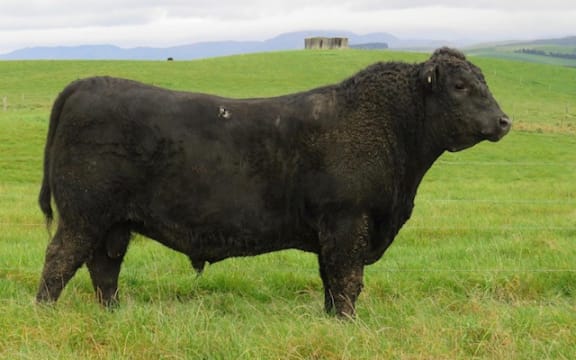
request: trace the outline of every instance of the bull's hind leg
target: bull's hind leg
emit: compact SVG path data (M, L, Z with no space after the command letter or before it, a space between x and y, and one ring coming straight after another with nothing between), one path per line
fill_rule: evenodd
M86 264L90 274L97 299L101 304L107 307L112 307L118 304L118 279L121 266L131 235L128 225L115 225L106 235L105 240L101 242L94 250L91 257Z
M82 266L89 256L97 240L93 237L82 231L77 231L65 226L61 221L56 233L47 247L44 266L36 299L39 303L53 302L57 301L63 289L69 281L74 275L78 268Z

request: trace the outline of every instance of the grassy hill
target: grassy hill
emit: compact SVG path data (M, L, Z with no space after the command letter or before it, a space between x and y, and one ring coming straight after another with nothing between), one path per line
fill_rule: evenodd
M250 258L232 259L208 267L203 277L196 278L186 257L138 236L131 245L120 276L121 308L108 313L96 305L86 269L79 270L55 308L38 308L33 301L40 274L47 235L36 201L41 175L41 161L50 105L57 94L71 80L92 75L122 76L176 89L200 91L236 97L274 96L338 81L377 60L422 61L427 55L383 51L358 51L310 52L301 51L248 55L189 62L122 62L78 61L0 62L0 99L7 97L5 112L0 101L0 352L0 358L13 359L131 359L185 358L190 359L362 359L575 358L576 305L576 212L576 136L576 69L476 57L472 60L482 68L497 99L515 120L514 130L498 144L484 143L464 152L443 155L426 176L420 188L414 213L382 260L366 269L365 289L358 302L358 320L346 323L323 315L321 285L315 256L293 250Z
M576 67L576 36L558 39L554 39L536 40L528 42L509 42L490 44L483 44L467 49L468 54L487 57L530 62L573 67Z

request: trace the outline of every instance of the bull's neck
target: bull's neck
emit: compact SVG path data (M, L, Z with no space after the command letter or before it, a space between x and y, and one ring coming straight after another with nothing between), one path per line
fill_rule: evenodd
M388 110L388 114L395 114L388 121L393 122L388 131L394 131L393 137L398 139L397 147L398 156L406 161L402 165L405 172L404 183L405 190L409 193L415 194L417 188L426 173L444 150L436 141L435 130L431 120L426 118L424 95L418 83L417 77L413 76L413 81L400 84L392 91L387 94L398 94L402 96L410 95L405 99L389 99L381 111Z
M425 174L436 160L444 151L435 140L433 124L426 119L425 96L418 78L419 67L407 65L393 69L401 73L397 76L376 76L359 77L354 84L354 97L347 92L345 97L353 110L359 112L368 123L365 127L366 131L375 130L366 137L370 138L379 133L382 138L382 153L391 156L395 167L400 166L404 174L401 180L405 189L410 192L414 192Z
M407 175L411 180L414 192L424 176L434 163L442 154L445 151L434 141L435 137L430 127L425 118L425 111L418 111L410 115L410 119L404 119L402 128L402 132L404 140L404 150L406 154L406 167ZM419 106L415 106L414 109L423 109Z

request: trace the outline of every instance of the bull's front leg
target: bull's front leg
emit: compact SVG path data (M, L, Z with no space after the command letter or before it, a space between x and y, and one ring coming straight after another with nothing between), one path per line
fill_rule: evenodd
M349 215L336 219L331 223L325 223L320 232L321 247L319 257L320 274L323 282L325 297L325 308L328 313L333 313L339 316L351 318L355 316L355 303L363 287L363 271L368 242L369 228L367 215Z

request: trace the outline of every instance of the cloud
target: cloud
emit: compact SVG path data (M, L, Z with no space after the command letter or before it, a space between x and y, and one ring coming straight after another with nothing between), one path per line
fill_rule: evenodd
M470 38L483 40L576 35L576 3L557 0L538 1L466 0L441 0L437 1L415 0L302 0L280 1L258 0L163 0L107 0L91 1L69 0L1 0L0 5L0 52L28 46L109 43L121 46L168 46L202 41L225 40L264 40L283 32L316 29L341 29L359 33L389 32L401 37L456 38Z
M101 0L102 6L95 7L83 6L83 2L79 1L73 2L66 0L59 1L37 1L38 5L21 2L21 6L17 7L4 2L0 3L0 30L23 30L38 29L71 28L97 26L107 26L136 25L150 23L162 15L162 10L158 8L136 6L138 7L114 7L109 0Z
M576 10L576 4L563 0L538 1L534 0L516 1L488 0L443 0L439 1L413 0L313 0L270 1L266 0L193 0L167 0L163 1L151 0L108 0L90 1L68 0L3 0L0 4L0 29L12 29L16 30L46 28L69 28L99 26L117 26L147 24L166 18L173 19L253 20L271 17L280 17L298 13L336 9L350 13L366 13L418 8L427 8L495 10L514 13L535 10Z
M416 0L394 0L390 1L374 0L357 0L350 3L352 9L372 10L395 9L426 8L432 7L443 8L478 9L504 10L507 11L522 11L544 9L575 9L576 5L573 2L564 0L546 0L548 1L534 0L506 1L507 0L442 0L438 1Z
M24 2L19 0L5 0L0 3L0 29L68 28L73 27L108 26L118 26L136 24L146 24L166 18L183 19L247 20L292 13L303 8L323 6L330 7L333 2L326 0L318 0L314 2L298 0L277 2L258 0L246 0L242 1L232 0L197 0L193 1L181 0L169 0L160 2L155 0L104 0L87 2L75 0L33 0Z

